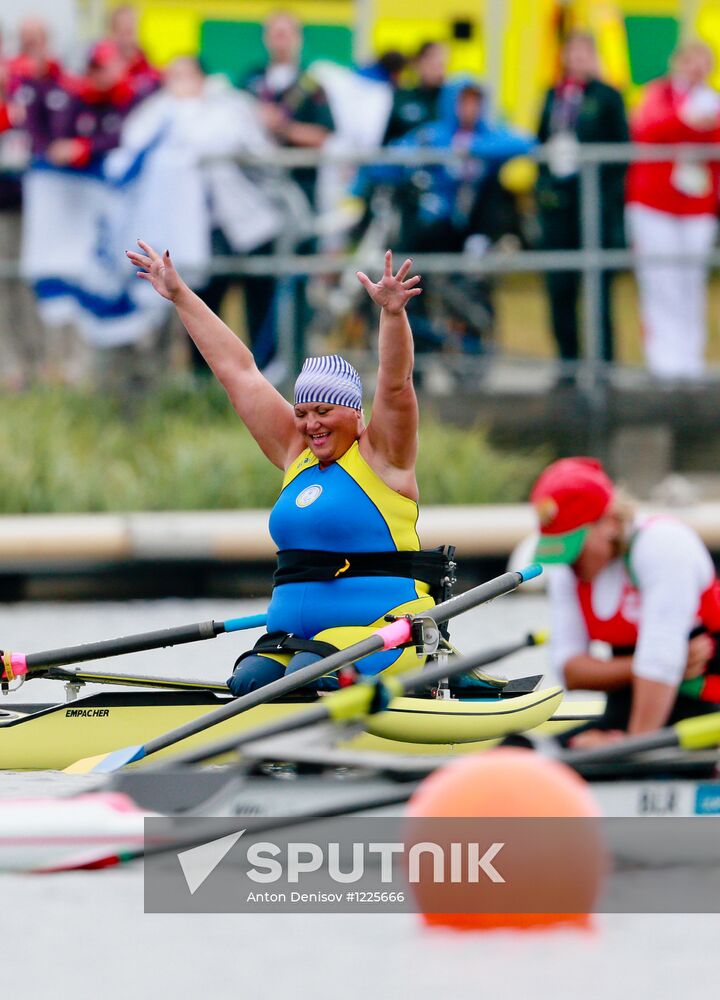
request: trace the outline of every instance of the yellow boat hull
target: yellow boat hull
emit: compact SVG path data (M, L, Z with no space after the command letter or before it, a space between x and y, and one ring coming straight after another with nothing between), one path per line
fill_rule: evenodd
M0 770L61 769L82 758L109 752L124 746L146 743L149 739L198 718L225 702L224 698L209 693L185 692L102 693L67 704L48 706L18 706L15 712L0 712ZM393 701L388 711L372 718L369 731L353 739L351 747L406 753L465 753L489 746L489 742L511 733L535 728L543 724L556 733L601 710L599 703L577 709L575 702L562 704L562 689L550 688L513 698L463 701L404 698ZM155 755L153 759L214 742L302 711L310 702L301 699L259 706Z
M511 732L533 729L550 719L561 705L564 691L561 687L553 687L506 699L467 700L424 699L403 697L393 700L388 711L369 718L368 733L390 740L425 745L459 744L477 742L480 731L484 740L500 738Z

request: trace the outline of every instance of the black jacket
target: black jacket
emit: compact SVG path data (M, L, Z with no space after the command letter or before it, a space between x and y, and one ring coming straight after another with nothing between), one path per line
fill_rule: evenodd
M628 124L622 95L615 89L599 80L592 80L586 85L573 130L580 143L624 143L629 141ZM603 166L600 171L600 180L602 203L602 235L604 246L615 247L623 245L624 188L626 167L623 163ZM579 214L579 184L577 175L566 178L554 177L546 164L541 164L536 193L539 213ZM543 144L551 138L553 111L557 91L553 87L546 95L538 131L538 140Z

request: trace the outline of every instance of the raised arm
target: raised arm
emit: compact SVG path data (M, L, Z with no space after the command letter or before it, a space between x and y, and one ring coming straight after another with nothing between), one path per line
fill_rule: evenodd
M235 410L267 457L279 468L285 469L288 463L303 446L295 428L292 407L259 371L250 350L230 329L182 280L175 269L168 250L162 256L146 243L137 241L143 253L127 251L128 258L139 270L137 276L150 282L160 295L173 303L183 324L213 372L226 391Z
M391 487L417 500L417 487L415 479L415 464L417 453L418 408L412 377L414 356L412 333L406 312L407 301L421 293L420 276L406 277L412 264L409 259L402 264L397 273L393 275L391 250L385 254L384 274L380 281L374 284L363 272L358 272L358 278L374 302L381 307L379 330L379 368L371 419L360 443L362 453L371 466Z

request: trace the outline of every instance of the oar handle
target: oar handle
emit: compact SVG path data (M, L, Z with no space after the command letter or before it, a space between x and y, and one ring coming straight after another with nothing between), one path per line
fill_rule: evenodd
M161 648L214 638L220 634L265 626L267 617L263 614L231 619L217 622L213 620L73 646L29 654L24 657L26 668L30 671L82 662L153 649Z
M218 634L222 632L228 633L238 631L246 630L258 627L265 627L267 624L267 614L260 614L228 619L220 623L215 623L218 630Z

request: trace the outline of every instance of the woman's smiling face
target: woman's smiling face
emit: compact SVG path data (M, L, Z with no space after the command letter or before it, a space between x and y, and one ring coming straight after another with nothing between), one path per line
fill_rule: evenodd
M295 405L294 410L296 428L303 437L307 446L318 459L321 464L327 464L341 458L359 437L364 427L362 411L345 406L326 403L304 403Z

